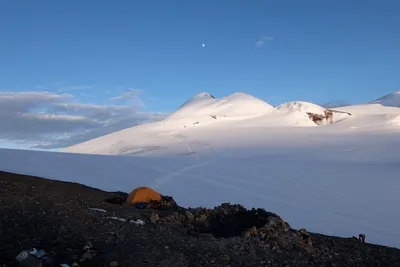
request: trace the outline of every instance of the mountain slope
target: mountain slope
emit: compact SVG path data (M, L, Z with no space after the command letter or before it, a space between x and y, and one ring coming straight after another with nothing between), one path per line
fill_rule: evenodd
M141 153L151 151L164 151L164 147L171 147L171 143L178 143L179 146L183 145L178 136L184 131L199 131L206 129L224 127L230 128L231 122L245 120L264 115L274 111L274 107L263 101L245 93L236 93L220 99L215 99L210 93L200 93L184 103L180 108L164 120L152 123L137 126L113 133L66 148L63 152L123 155Z
M285 114L294 124L304 126L308 125L311 126L322 125L336 122L349 116L349 114L345 113L338 113L336 112L331 114L331 119L326 117L330 112L326 109L322 107L312 103L301 101L291 102L285 103L277 107L276 110L281 114ZM325 118L320 121L315 121L312 119L319 118Z
M399 91L386 95L371 102L373 104L380 104L384 106L395 107L400 107L400 91Z
M244 93L236 93L220 99L215 99L210 93L200 93L185 103L176 111L166 119L178 119L194 117L208 116L212 115L225 117L246 116L251 116L270 112L274 109L271 105L259 99Z

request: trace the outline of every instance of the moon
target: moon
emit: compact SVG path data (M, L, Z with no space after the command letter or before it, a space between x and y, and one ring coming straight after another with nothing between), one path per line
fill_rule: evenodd
M203 43L202 46L203 48L207 46Z

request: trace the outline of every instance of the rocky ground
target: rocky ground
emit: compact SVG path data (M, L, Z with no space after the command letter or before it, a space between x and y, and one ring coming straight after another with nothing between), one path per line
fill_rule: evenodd
M78 184L55 181L40 178L0 172L0 263L9 266L16 265L15 257L23 250L33 248L45 250L51 260L33 260L20 265L32 267L49 266L58 266L62 263L72 266L245 266L376 266L400 266L400 250L356 241L352 238L342 238L326 236L293 229L277 215L261 210L249 211L238 205L223 205L212 210L201 209L155 210L140 210L132 206L107 203L104 199L126 197L122 192L113 193L105 192ZM93 246L91 249L83 249L86 244ZM82 262L82 256L89 259Z

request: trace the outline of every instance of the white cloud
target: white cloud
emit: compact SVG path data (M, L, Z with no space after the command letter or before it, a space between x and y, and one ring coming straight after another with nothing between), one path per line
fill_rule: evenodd
M72 94L62 94L46 92L10 92L8 93L0 92L0 140L8 140L9 142L24 143L27 147L34 148L48 149L65 147L110 133L116 131L146 122L157 120L164 118L165 114L161 113L143 111L142 105L101 105L82 103L78 103Z
M84 90L93 89L94 87L95 86L85 85L79 85L73 86L67 85L69 86L63 85L65 86L60 86L57 91L59 93L69 92L79 90Z
M127 92L126 92L119 96L113 97L112 100L115 101L125 100L137 98L140 95L141 91L137 89L131 89Z
M274 37L263 36L262 38L255 43L255 46L258 48L262 47L267 41L271 41L275 39Z
M135 89L129 89L129 90L121 95L111 98L112 101L121 101L128 105L133 106L139 107L143 109L147 107L146 106L139 96L141 94L141 90Z

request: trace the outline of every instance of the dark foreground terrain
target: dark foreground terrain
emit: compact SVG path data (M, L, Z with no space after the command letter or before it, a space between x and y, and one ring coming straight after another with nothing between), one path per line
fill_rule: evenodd
M113 193L105 192L78 184L61 182L39 178L0 172L0 265L14 258L24 249L38 248L54 255L67 252L78 255L89 240L97 251L111 255L122 266L246 266L373 266L400 266L400 250L370 244L358 242L352 238L341 238L305 233L288 228L275 217L268 217L268 227L255 229L257 234L224 238L215 238L210 234L195 232L193 225L210 215L197 217L196 211L188 212L182 209L177 211L153 210L140 210L127 205L108 204L105 199L125 195L121 193ZM214 223L219 220L221 224L212 230L215 236L217 232L231 229L231 234L237 231L228 225L233 222L214 215ZM115 266L115 262L99 263L80 262L78 266ZM216 214L229 214L221 206ZM141 219L146 223L140 226L134 223L137 219ZM232 206L226 206L226 209L237 209ZM90 208L102 209L106 211L94 210Z

